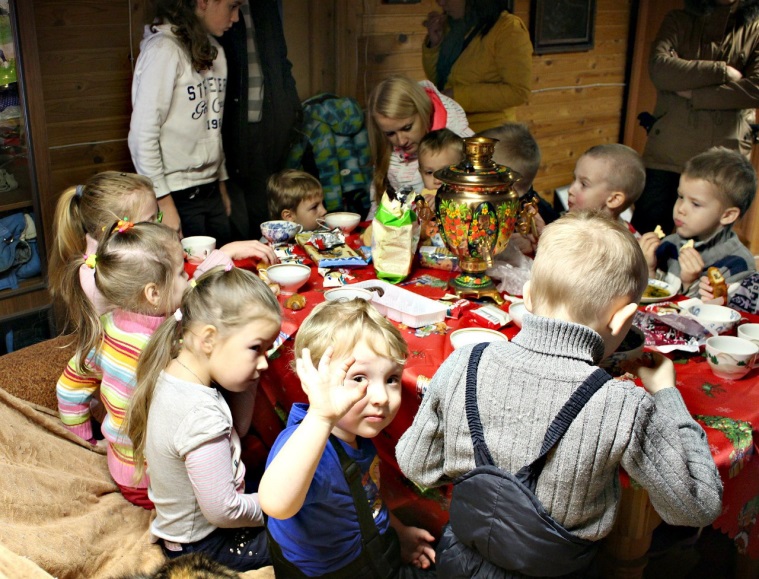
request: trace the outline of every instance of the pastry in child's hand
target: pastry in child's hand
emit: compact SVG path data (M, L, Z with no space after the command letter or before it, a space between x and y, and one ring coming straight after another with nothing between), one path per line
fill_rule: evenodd
M727 292L727 285L725 280L720 271L717 267L709 267L707 270L707 274L712 290L712 294L714 298L726 296Z
M681 247L681 251L684 249L693 248L694 246L694 239L690 239Z
M659 239L663 239L666 235L663 231L660 225L657 225L655 229L654 228L654 233Z

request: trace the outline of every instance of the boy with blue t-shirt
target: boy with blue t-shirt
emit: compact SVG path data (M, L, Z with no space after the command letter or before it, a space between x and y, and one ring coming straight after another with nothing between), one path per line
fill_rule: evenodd
M756 270L755 260L751 252L742 243L732 228L733 224L747 212L754 198L757 186L756 173L750 162L740 154L722 147L715 147L689 160L680 178L676 203L673 212L676 231L660 240L656 232L648 232L639 241L648 265L649 277L661 279L681 288L680 292L690 297L699 296L699 281L709 267L717 267L728 285L740 281Z
M434 563L433 535L423 529L405 526L388 510L379 493L379 459L371 439L380 433L395 417L401 402L401 376L408 349L399 331L365 300L356 299L342 302L326 302L317 306L299 329L295 343L296 369L310 404L294 404L286 427L273 445L259 489L260 506L268 516L269 545L276 575L291 577L374 577L373 568L383 567L394 577L409 563L419 575ZM358 474L357 484L351 485L352 477L346 473ZM311 359L319 361L316 368Z

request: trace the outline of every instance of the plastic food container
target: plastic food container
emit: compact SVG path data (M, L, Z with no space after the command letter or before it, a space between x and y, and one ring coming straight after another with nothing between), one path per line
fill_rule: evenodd
M417 295L410 291L380 280L368 280L354 284L350 287L361 287L370 291L375 287L381 291L374 291L371 302L380 313L393 321L400 322L412 328L416 328L440 322L445 319L447 306L425 297Z

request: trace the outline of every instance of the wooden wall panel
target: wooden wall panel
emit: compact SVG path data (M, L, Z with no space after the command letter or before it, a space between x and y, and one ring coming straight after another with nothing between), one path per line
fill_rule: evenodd
M43 226L47 240L52 238L52 217L58 194L67 187L81 182L97 172L107 169L133 171L126 141L131 111L130 99L131 75L141 36L145 0L79 0L64 2L57 0L24 0L32 3L40 65L40 85L47 128L46 159L49 163L48 176L41 188L43 204Z

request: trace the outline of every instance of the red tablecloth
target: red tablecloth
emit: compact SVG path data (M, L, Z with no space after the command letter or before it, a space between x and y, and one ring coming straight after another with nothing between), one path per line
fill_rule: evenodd
M704 357L698 354L683 356L675 354L677 385L690 411L705 429L712 452L724 483L723 513L713 525L734 539L740 552L759 559L759 526L756 521L759 510L759 463L755 449L759 440L759 367L740 380L731 382L716 377L711 371ZM400 474L394 455L395 443L411 423L430 378L451 351L449 336L453 330L472 324L461 319L445 319L446 333L430 333L400 326L409 347L410 355L402 377L403 393L401 408L394 422L374 440L382 461L382 489L387 505L402 518L425 527L435 534L447 520L448 488L420 489ZM270 369L263 375L254 414L254 428L262 443L251 440L247 448L247 460L261 461L283 427L290 407L295 402L307 402L292 366L294 340L288 339L270 360ZM443 297L450 274L441 270L416 269L402 287L434 299ZM304 318L323 298L322 278L313 267L312 277L299 292L306 296L306 308L297 312L284 309L283 331L293 335ZM356 279L351 282L374 278L374 269L370 267L348 270ZM519 330L511 324L501 331L511 339ZM253 262L237 262L242 267L253 267ZM753 322L759 322L759 316L746 316Z

